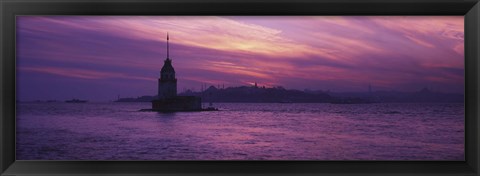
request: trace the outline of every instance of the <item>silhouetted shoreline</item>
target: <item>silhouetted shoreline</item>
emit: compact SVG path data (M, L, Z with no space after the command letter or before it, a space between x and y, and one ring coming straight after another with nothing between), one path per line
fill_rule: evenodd
M425 88L415 92L386 91L364 92L336 92L314 91L288 90L281 87L266 88L262 87L247 87L247 86L223 88L217 88L213 86L201 92L186 91L178 95L185 96L197 96L202 98L202 102L246 103L324 103L347 104L385 103L464 103L464 94L435 92ZM142 96L135 98L120 98L114 102L150 102L156 99L156 96Z

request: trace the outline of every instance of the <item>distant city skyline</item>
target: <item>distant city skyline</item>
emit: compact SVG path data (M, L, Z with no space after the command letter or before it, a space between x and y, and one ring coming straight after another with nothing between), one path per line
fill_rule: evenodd
M188 89L199 91L203 85L232 87L254 85L272 87L280 86L290 89L328 90L338 92L368 92L370 84L373 90L417 91L425 87L441 92L464 93L464 16L391 16L387 17L375 16L317 16L276 17L272 16L224 16L220 17L208 16L197 17L185 16L18 16L17 24L17 99L21 101L46 100L62 100L76 98L98 101L116 100L118 95L122 97L133 97L156 94L158 77L167 54L166 36L168 31L170 39L170 58L175 69L178 82L178 93Z

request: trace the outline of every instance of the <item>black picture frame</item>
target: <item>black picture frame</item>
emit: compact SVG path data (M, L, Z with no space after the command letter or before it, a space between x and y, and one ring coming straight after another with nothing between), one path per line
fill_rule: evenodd
M201 1L189 0L37 0L0 0L0 24L1 42L0 51L1 55L0 108L1 115L0 124L0 169L1 175L150 175L452 175L473 176L480 174L479 130L480 92L479 88L480 30L480 4L478 0L205 0ZM16 15L465 15L465 151L466 161L461 161L15 161L15 72L15 19Z

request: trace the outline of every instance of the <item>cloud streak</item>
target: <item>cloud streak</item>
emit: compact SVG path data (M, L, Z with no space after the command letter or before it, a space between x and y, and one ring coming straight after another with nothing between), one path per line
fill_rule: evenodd
M84 79L101 80L116 78L125 79L144 80L149 81L153 81L157 79L148 77L133 76L127 75L123 73L119 73L100 71L88 70L72 68L67 68L47 67L20 67L19 71L33 72L44 73L62 76L67 77Z

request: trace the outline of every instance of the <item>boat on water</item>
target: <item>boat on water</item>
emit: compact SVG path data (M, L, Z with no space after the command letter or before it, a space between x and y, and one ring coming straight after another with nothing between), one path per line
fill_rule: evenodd
M84 103L89 102L87 100L73 99L71 100L67 100L64 102L69 103Z

